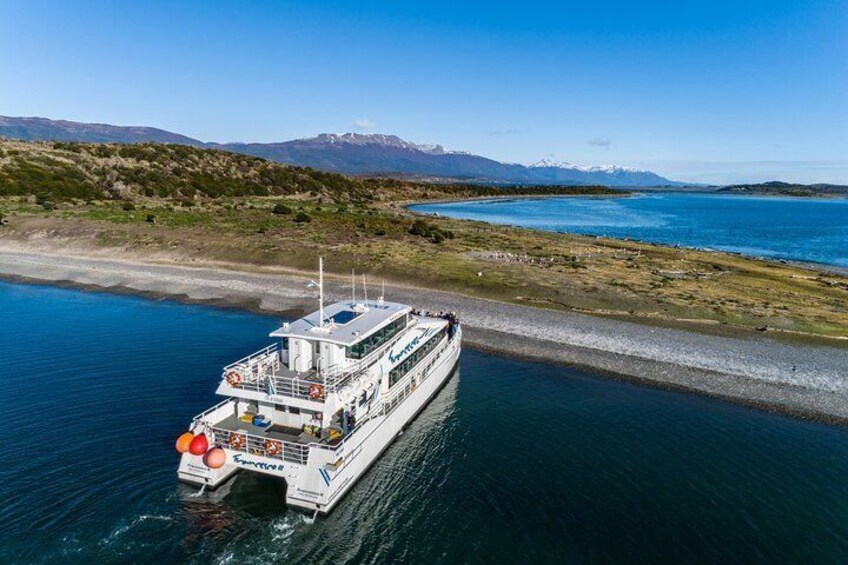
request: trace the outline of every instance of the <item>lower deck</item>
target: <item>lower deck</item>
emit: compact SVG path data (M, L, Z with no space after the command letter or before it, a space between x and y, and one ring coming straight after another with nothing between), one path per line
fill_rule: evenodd
M272 424L268 426L259 426L241 419L236 415L232 415L215 424L214 428L232 432L245 432L250 435L275 440L305 444L319 442L320 438L306 431L277 424Z

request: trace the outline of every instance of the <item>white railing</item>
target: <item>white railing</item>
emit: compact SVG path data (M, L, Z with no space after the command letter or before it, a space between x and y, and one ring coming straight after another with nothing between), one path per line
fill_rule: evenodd
M441 343L436 345L433 350L426 355L402 377L402 379L395 384L392 391L381 401L382 407L382 414L386 415L393 411L408 395L415 390L413 378L419 374L423 374L424 378L419 381L419 386L429 376L427 373L444 353L448 350L453 339L446 336L440 339Z
M461 335L461 329L454 336L445 338L443 343L436 347L408 372L396 385L396 390L379 401L380 405L373 408L372 415L365 417L352 428L341 441L333 445L323 442L316 441L305 444L293 442L251 434L245 431L228 429L215 426L210 421L221 422L220 412L235 399L229 398L208 409L194 418L193 425L202 424L212 435L212 441L217 445L238 451L304 465L308 462L309 452L312 448L335 452L344 446L345 444L360 427L373 418L389 414L415 389L412 385L414 377L420 374L424 375L419 384L428 377L427 373L451 347L457 337ZM277 445L279 450L275 452Z
M249 366L255 363L257 359L268 357L272 353L277 353L279 346L276 342L266 347L243 358L224 367L224 372L230 369L236 368L238 366Z
M314 384L322 384L324 395L335 392L345 385L353 376L358 374L373 364L406 335L408 329L418 322L411 318L406 328L391 339L361 359L345 365L334 365L327 368L312 369L293 377L278 375L281 365L278 344L273 344L224 367L221 379L226 379L232 373L238 373L237 384L233 388L255 391L274 396L282 396L322 402L324 398L313 398L310 394L310 386Z
M233 398L228 398L199 414L194 417L192 421L193 425L200 422L211 419L212 420L219 421L223 418L216 417L212 417L213 413L217 414L218 411L231 403L235 402Z
M212 443L233 450L299 464L306 465L308 460L309 450L309 444L302 444L253 434L240 430L233 430L209 425L208 429L212 435Z

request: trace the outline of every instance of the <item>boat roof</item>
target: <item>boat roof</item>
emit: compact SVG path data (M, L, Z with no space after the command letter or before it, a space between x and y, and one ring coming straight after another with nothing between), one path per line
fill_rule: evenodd
M319 329L319 311L314 312L289 324L285 324L269 335L273 337L301 338L316 341L326 341L347 346L352 345L390 321L411 310L410 306L403 304L378 300L363 302L343 301L328 305L324 309L325 325L323 329Z

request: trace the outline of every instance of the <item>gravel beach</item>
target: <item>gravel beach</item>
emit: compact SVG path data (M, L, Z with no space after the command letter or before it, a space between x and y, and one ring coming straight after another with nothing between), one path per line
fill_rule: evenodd
M848 347L782 343L763 336L732 338L643 325L573 313L550 311L478 299L438 291L386 286L386 299L412 304L425 310L457 311L466 330L466 345L491 352L548 362L582 366L615 378L634 380L655 386L691 391L814 420L848 423ZM51 283L246 308L271 313L291 314L315 308L314 292L306 288L307 277L288 274L267 274L127 261L110 258L47 254L9 247L0 251L0 277L13 281ZM350 296L350 281L329 281L327 294L331 300ZM378 280L371 285L372 296L379 294Z

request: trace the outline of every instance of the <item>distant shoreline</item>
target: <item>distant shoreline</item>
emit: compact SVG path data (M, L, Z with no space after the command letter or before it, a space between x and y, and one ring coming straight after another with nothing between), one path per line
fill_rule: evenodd
M727 254L761 262L790 265L831 275L848 276L848 267L798 259L784 259L746 254L742 252L695 246L675 245L632 237L628 238L564 231L544 230L537 228L522 226L515 225L524 229L609 240L634 242L647 245L673 249L677 248L688 249L709 253ZM618 198L633 198L641 194L636 188L631 191L618 195L614 194L596 195L546 195L461 198L411 202L402 205L410 213L426 217L435 215L437 213L414 210L414 206L421 206L467 202L484 203L490 201L533 200L552 198L595 198L599 199ZM803 199L819 197L810 197L781 195L728 193L709 192L703 195L774 198L788 198ZM444 216L460 220L481 222L493 225L514 225L512 224L500 224L477 219L469 219L450 216ZM825 200L838 199L848 199L848 197L835 196L837 197L820 197ZM668 194L674 193L674 190L669 190ZM686 195L693 192L681 192Z
M458 312L465 326L469 346L502 355L585 368L612 378L634 381L651 386L697 393L792 416L833 423L848 424L848 387L844 381L844 367L848 366L848 348L782 343L764 336L741 338L696 334L682 330L654 327L569 312L558 312L423 289L393 285L386 288L389 298L427 309ZM312 309L314 298L304 285L310 274L277 270L254 272L234 270L218 264L193 267L92 256L55 255L0 247L0 278L13 282L57 285L90 290L136 294L156 299L162 298L292 316ZM333 300L346 297L345 281L333 277L328 284L328 294Z

